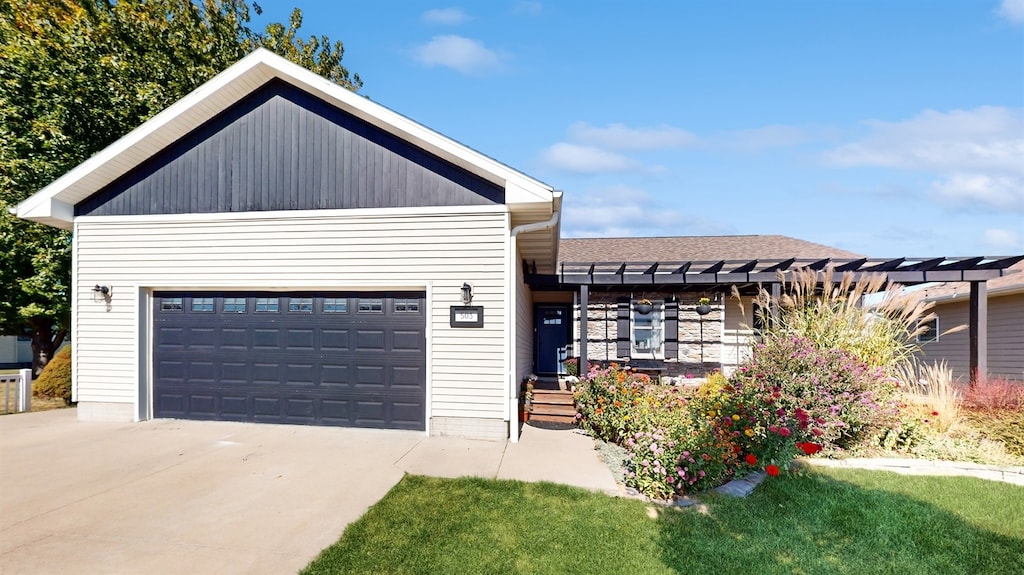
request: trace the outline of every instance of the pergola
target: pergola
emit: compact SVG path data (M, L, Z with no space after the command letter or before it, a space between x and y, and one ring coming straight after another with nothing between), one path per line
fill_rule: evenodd
M581 308L587 309L590 289L640 289L665 288L680 291L726 291L735 287L742 293L751 293L766 285L775 299L781 294L780 274L809 270L818 272L823 278L829 270L833 273L833 281L838 281L846 274L852 274L854 281L861 281L883 273L888 283L906 286L937 282L966 282L970 284L969 322L970 368L972 384L980 374L987 373L987 281L1016 271L1007 269L1024 259L1024 255L1007 257L913 258L803 259L799 258L748 260L627 262L561 262L557 274L537 274L535 266L523 261L526 282L535 290L578 291ZM587 357L587 342L584 336L580 342L580 357ZM581 333L587 333L587 313L581 315Z

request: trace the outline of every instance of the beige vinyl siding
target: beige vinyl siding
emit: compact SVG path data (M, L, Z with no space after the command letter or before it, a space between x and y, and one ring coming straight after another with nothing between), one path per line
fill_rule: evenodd
M517 373L517 382L525 378L533 369L534 326L533 301L532 291L524 282L522 267L518 262L515 266L516 274L515 284L516 288L515 301L516 341L515 346ZM521 260L518 256L515 261L520 262Z
M988 301L988 350L987 359L989 376L1024 380L1024 294L992 295ZM929 362L946 360L957 378L964 380L969 379L969 333L966 328L958 332L939 336L939 341L922 344L923 359ZM960 325L966 326L969 321L969 299L965 295L962 299L938 303L933 310L939 316L939 334Z
M732 373L738 366L750 356L750 345L754 332L751 327L754 323L753 318L753 298L745 296L738 300L734 297L727 297L725 301L725 315L723 329L721 364L723 372L728 375Z
M163 218L79 218L76 222L76 378L79 401L133 402L138 385L135 286L154 289L391 289L422 290L428 288L428 361L431 395L429 416L504 418L505 285L505 245L508 240L507 215L502 209L486 208L474 212L461 208L455 213L433 211L361 214L357 213L248 214L244 217ZM473 285L473 304L485 307L483 329L452 329L449 324L449 305L459 305L463 281ZM109 306L90 291L95 283L112 286Z

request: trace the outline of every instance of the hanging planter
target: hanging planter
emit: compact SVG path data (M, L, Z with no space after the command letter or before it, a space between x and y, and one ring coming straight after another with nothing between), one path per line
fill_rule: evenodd
M709 314L712 310L709 298L705 297L699 298L698 304L695 309L698 315L703 316Z
M634 310L637 314L644 315L650 314L653 310L653 304L649 299L644 298L637 301L634 305Z

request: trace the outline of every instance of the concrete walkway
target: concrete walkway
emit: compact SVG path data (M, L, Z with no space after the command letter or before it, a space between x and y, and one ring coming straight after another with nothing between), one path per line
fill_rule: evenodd
M128 424L78 422L72 409L0 417L0 573L294 573L340 536L342 531L408 473L449 477L466 475L564 483L614 494L617 488L611 474L595 453L593 440L574 431L548 431L526 426L519 444L430 437L421 433L315 427L165 420Z

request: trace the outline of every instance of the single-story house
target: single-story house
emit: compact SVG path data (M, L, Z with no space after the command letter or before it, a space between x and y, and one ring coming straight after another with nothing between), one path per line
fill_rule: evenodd
M1017 273L993 279L987 282L987 362L987 376L992 378L1024 380L1024 260L1009 268ZM936 317L930 324L927 332L917 338L922 348L922 359L928 362L945 360L958 378L967 379L970 375L969 355L970 343L968 330L943 333L960 326L966 326L969 321L970 285L962 283L943 283L925 288L926 300L936 303L933 311Z
M18 217L74 231L72 284L73 392L79 418L129 421L163 417L406 429L441 435L516 440L519 384L531 372L558 374L575 337L574 356L610 358L612 336L617 358L693 364L692 298L713 292L721 321L697 324L719 334L700 364L737 362L741 316L733 317L723 295L734 286L748 297L760 282L777 282L776 272L802 267L866 273L882 270L906 284L953 279L984 282L1018 260L873 260L788 238L723 239L667 239L660 243L607 240L560 240L561 192L265 50L257 50L15 207ZM653 313L633 315L634 303L647 295Z

